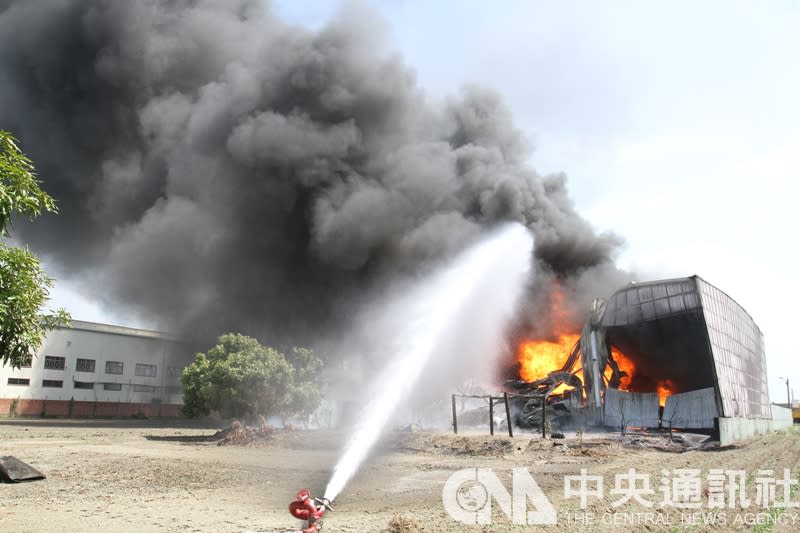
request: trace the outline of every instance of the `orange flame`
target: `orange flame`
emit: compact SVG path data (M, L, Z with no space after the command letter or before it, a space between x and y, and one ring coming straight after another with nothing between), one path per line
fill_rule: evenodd
M664 407L666 402L667 397L673 393L674 385L671 380L666 380L658 381L657 390L659 397L659 405Z
M564 332L564 330L569 328L570 320L570 316L566 304L566 298L562 287L560 283L556 283L549 297L550 308L551 312L551 317L558 331Z
M555 339L524 340L518 347L517 357L520 367L520 379L530 382L545 378L549 373L560 370L564 365L574 345L580 338L580 333L568 333L581 327L572 323L565 301L565 295L561 286L556 282L550 295L550 316L555 334ZM626 374L620 378L619 390L639 392L652 392L652 382L648 379L634 385L637 369L634 360L612 345L611 354L620 371ZM661 406L665 405L667 397L675 391L674 383L666 379L658 382L656 390L659 395L659 402ZM608 382L612 376L612 368L607 365L602 372ZM562 384L552 392L560 394L571 387Z
M614 360L617 364L620 370L627 374L621 378L619 388L622 390L628 390L635 374L635 366L634 362L614 346L611 346L611 353Z
M517 359L520 365L520 377L526 381L533 381L544 378L551 372L560 370L564 365L574 345L580 339L580 333L569 333L570 330L579 329L580 325L571 324L571 318L567 309L566 300L563 289L557 281L553 286L549 296L550 314L555 338L531 340L525 340L518 347ZM561 385L553 393L561 392L570 387Z
M551 372L561 369L566 361L572 348L581 335L577 334L561 334L557 340L529 340L520 344L518 351L518 360L520 364L520 377L526 381L533 381L544 378Z

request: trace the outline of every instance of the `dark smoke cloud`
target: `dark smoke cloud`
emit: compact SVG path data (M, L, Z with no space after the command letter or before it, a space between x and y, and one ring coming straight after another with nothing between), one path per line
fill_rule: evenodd
M485 228L506 220L520 221L535 232L540 277L533 282L527 318L546 300L536 288L557 277L581 295L621 276L611 261L620 241L612 235L599 235L575 212L563 175L541 176L526 164L531 149L496 93L470 86L442 105L432 105L416 82L413 71L383 47L380 22L351 6L320 31L313 32L283 23L261 1L145 0L135 2L56 0L50 2L2 1L0 9L0 126L16 133L35 162L47 190L60 202L61 214L20 228L23 237L58 265L63 276L82 281L94 297L149 314L163 326L204 338L229 329L304 340L334 326L366 289L397 274L417 272L462 248ZM526 328L544 327L531 319Z

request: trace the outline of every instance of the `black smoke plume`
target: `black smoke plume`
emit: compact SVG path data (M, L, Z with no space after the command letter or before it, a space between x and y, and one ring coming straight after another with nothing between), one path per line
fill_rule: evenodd
M394 276L417 273L459 250L487 227L509 219L523 223L535 233L538 268L523 322L530 331L547 330L547 318L535 313L552 278L565 283L580 308L596 290L624 277L611 262L620 241L612 235L599 235L575 212L563 175L540 176L527 164L531 149L496 93L470 86L444 103L432 103L417 84L412 70L386 49L380 37L382 23L355 7L346 8L322 30L312 31L283 23L263 1L160 0L124 1L100 0L0 1L0 126L15 133L35 162L46 189L59 201L61 213L20 228L22 237L59 267L58 275L79 283L96 299L148 314L163 327L206 339L228 329L301 342L337 327L365 291Z

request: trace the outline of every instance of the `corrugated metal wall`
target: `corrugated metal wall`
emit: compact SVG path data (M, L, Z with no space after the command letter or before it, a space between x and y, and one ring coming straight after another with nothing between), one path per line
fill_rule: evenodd
M701 299L704 318L707 326L722 405L722 416L729 417L758 418L771 418L767 383L766 360L762 333L748 313L730 297L722 291L699 277L695 277Z
M672 357L675 365L687 363L695 365L696 371L709 374L700 383L688 378L695 376L695 370L681 375L678 385L686 392L714 385L717 417L770 418L770 405L767 387L766 360L762 333L748 313L724 292L697 276L635 284L618 290L609 300L603 324L617 341L628 344L619 348L636 348L639 353L628 354L645 358L636 362L653 378L671 378L677 367L668 365L665 358ZM703 357L709 353L708 363ZM678 320L687 320L684 325Z
M639 393L622 391L615 389L607 389L604 404L604 425L617 428L621 427L624 419L625 427L659 427L659 399L657 393Z
M719 417L716 401L715 392L713 387L688 392L675 394L667 397L662 417L664 428L689 429L714 428L714 418Z
M638 283L617 291L609 300L607 310L603 318L603 325L607 327L625 326L687 313L700 307L700 302L697 289L691 278L682 278L656 282Z

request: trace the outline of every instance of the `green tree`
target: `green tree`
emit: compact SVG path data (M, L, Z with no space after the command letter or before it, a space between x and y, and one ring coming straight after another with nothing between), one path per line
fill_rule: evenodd
M300 416L307 425L312 414L319 406L323 397L321 386L323 362L311 349L294 347L288 359L294 370L293 380L289 390L289 396L287 405L283 414L290 416Z
M313 394L307 392L314 384L321 363L309 350L297 348L293 352L291 362L280 352L273 348L261 345L256 339L238 334L229 333L218 338L217 344L206 353L197 354L195 361L185 369L181 377L183 388L183 414L188 417L203 416L215 411L226 417L297 414L313 410L319 405L320 397L312 409ZM296 410L293 401L302 401L302 410ZM312 365L314 369L301 368L303 364Z
M41 189L31 161L18 147L16 139L8 132L0 130L0 363L19 367L38 349L47 330L60 325L69 325L70 316L62 309L47 313L40 312L48 300L53 281L43 271L39 259L25 247L14 247L6 243L15 216L20 215L33 219L44 211L57 213L55 201Z

